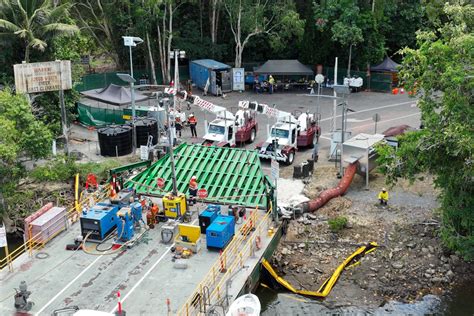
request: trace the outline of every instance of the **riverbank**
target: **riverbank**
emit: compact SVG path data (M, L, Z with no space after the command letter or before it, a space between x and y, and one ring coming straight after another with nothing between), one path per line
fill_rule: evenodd
M431 178L427 177L411 185L403 181L390 190L390 201L388 207L378 207L376 197L384 181L383 175L371 174L369 190L365 189L364 179L357 175L345 196L334 199L313 214L306 214L290 223L287 235L283 238L272 259L272 264L280 275L298 289L317 290L332 273L337 266L360 245L373 241L379 244L377 250L362 259L361 264L345 271L330 294L322 303L325 307L332 308L355 306L371 309L384 305L391 301L410 303L417 301L428 295L443 296L459 283L474 277L473 265L465 262L456 254L449 252L442 247L438 234L440 220L436 211L438 205ZM322 190L336 185L338 181L336 177L337 170L332 165L317 165L313 177L305 187L305 194L310 198L316 197ZM328 224L329 219L343 216L349 220L346 228L337 233L331 231Z

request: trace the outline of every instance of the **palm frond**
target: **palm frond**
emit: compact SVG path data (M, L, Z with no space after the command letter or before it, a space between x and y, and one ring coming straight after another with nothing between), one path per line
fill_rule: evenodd
M3 29L8 31L15 32L20 30L20 27L19 27L13 23L9 21L2 19L0 19L0 29Z
M60 35L71 36L76 34L79 32L79 28L75 25L66 24L62 23L49 23L51 24L43 25L42 30L43 34L53 33L54 34Z
M48 46L47 43L37 38L35 38L31 40L28 45L29 46L35 49L39 50L43 52L46 48Z

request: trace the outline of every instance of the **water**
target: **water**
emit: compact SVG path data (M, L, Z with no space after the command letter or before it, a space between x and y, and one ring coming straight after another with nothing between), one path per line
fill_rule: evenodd
M468 280L455 287L447 297L442 300L433 295L427 295L421 300L412 304L405 304L397 302L391 302L382 307L372 309L356 306L333 308L329 308L323 305L320 301L293 294L288 292L280 292L260 286L255 293L259 297L262 307L262 316L285 315L387 315L445 315L449 316L474 315L474 280Z

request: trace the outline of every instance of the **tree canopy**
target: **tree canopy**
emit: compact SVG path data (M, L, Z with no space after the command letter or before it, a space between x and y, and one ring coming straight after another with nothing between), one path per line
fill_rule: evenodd
M474 87L474 6L456 0L455 4L448 4L444 6L442 19L446 21L439 28L429 31L421 31L417 33L417 49L407 48L402 50L404 57L400 77L406 88L414 92L419 99L418 105L421 111L424 128L420 131L409 133L400 139L401 147L396 151L386 147L380 149L383 170L388 176L389 182L394 183L399 176L414 179L424 171L435 175L435 184L441 190L442 230L442 237L448 247L462 253L467 259L474 259L474 131L473 127L474 117L473 97Z

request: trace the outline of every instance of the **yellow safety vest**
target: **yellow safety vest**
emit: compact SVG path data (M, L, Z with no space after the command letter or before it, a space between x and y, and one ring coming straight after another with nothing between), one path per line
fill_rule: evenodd
M384 191L381 191L378 196L378 199L382 199L383 200L388 201L389 197L388 195L388 191L382 192Z

